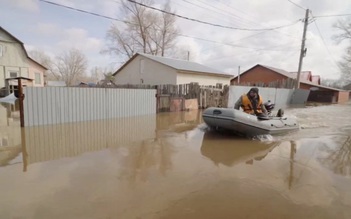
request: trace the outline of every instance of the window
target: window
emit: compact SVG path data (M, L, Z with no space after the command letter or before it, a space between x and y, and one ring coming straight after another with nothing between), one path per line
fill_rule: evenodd
M7 147L5 146L9 146L8 141L9 140L5 137L1 137L3 138L0 138L0 146Z
M3 55L3 47L4 46L0 45L0 57L4 56Z
M223 84L221 83L216 83L216 88L222 89L223 88Z
M39 73L35 73L35 84L41 84L41 74Z
M18 73L16 72L9 72L11 78L13 78L17 77Z

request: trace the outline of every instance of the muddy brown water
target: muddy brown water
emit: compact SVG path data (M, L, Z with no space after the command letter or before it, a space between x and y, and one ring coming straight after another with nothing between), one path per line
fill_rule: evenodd
M202 218L351 218L351 105L331 105L325 106L286 109L286 115L295 117L300 121L301 131L279 136L267 136L253 140L241 138L225 133L217 133L208 130L201 120L201 111L194 111L178 113L162 113L156 116L149 116L61 125L26 128L13 133L0 149L0 218L61 219L107 219ZM8 129L2 124L2 135L9 134Z

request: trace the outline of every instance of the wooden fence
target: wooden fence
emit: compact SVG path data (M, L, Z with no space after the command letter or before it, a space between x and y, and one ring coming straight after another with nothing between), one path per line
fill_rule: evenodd
M206 108L212 106L227 106L227 100L228 96L229 86L203 86L196 83L185 84L175 85L171 84L159 85L135 84L126 84L120 85L116 84L112 81L108 82L108 81L101 84L95 86L95 87L106 88L115 88L138 89L156 89L157 105L158 112L188 110L187 106L191 105L192 108L201 109ZM84 87L90 87L87 85L81 85ZM195 108L194 105L198 105Z
M159 112L168 111L176 111L187 110L195 108L197 109L201 109L213 106L227 106L227 100L228 96L229 86L225 86L224 88L220 88L211 86L201 86L195 83L190 84L174 85L159 85L156 87L157 91L157 108ZM187 106L192 106L190 108Z
M196 83L185 84L177 85L168 84L162 85L130 84L118 85L112 82L107 82L91 87L86 84L80 85L77 87L94 88L123 89L145 89L143 90L154 89L156 92L156 111L159 112L180 111L194 109L203 109L208 107L215 106L226 107L228 103L228 98L229 86L219 87L221 86L202 86Z

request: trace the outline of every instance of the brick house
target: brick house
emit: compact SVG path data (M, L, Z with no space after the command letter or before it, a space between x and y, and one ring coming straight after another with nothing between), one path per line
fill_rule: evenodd
M297 72L288 72L284 70L271 67L263 65L258 64L253 67L240 74L240 77L237 76L231 79L231 85L257 86L262 87L293 88L296 82ZM302 71L300 77L300 89L311 90L308 101L315 102L323 102L336 103L347 102L349 99L349 91L347 91L320 85L320 76L313 76L311 71Z

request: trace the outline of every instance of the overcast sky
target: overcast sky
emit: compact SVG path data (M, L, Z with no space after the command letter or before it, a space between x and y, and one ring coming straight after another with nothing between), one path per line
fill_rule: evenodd
M298 70L299 55L303 30L303 19L307 8L311 10L309 24L307 30L306 44L307 52L303 62L303 71L312 71L312 75L319 75L324 79L338 79L339 71L336 65L343 55L347 46L347 41L337 45L331 37L339 32L331 26L339 19L351 19L351 16L336 16L338 15L351 14L351 5L349 0L205 0L171 0L171 5L178 15L218 25L233 27L233 29L223 28L192 21L177 17L177 25L183 36L178 37L178 44L189 48L191 60L237 76L239 65L242 72L258 64L266 65L292 72ZM41 50L52 56L56 55L71 48L76 48L80 50L87 56L89 63L89 68L96 66L118 68L122 63L118 58L100 54L105 45L105 36L106 32L113 22L122 24L119 22L56 6L37 0L0 0L0 25L23 42L28 51L35 49ZM118 13L121 0L47 0L60 4L111 17L124 20ZM154 7L161 8L162 0L156 0ZM266 30L272 28L285 26L275 30ZM234 30L236 28L248 30Z

